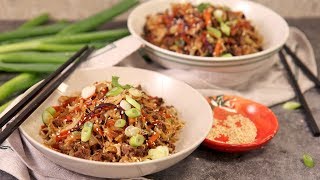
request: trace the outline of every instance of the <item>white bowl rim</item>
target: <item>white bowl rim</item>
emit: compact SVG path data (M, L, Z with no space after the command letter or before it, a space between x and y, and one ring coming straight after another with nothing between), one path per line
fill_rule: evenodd
M22 133L27 139L29 141L33 144L43 147L45 151L48 151L58 156L60 156L70 160L75 161L92 164L93 165L109 165L122 167L125 166L132 166L137 165L135 166L151 164L165 161L169 159L177 157L190 151L197 148L203 142L206 137L200 138L191 146L164 158L153 160L138 162L129 162L125 163L121 162L103 162L84 159L71 156L55 151L54 150L35 140L30 136L28 134L20 125L19 129ZM139 71L143 71L155 73L161 76L163 76L172 80L179 83L182 83L187 86L193 91L197 94L202 97L201 99L204 103L208 103L207 102L204 96L199 92L186 83L182 81L178 80L157 72L138 68L126 67L107 67L105 68L101 67L99 68L95 68L98 69L122 69L134 69ZM210 126L207 126L207 132L209 133L213 123L213 121L209 121L211 122ZM212 111L209 105L209 103L207 107L211 113L211 117L213 117L212 115ZM40 82L30 88L29 90L34 89L38 84L39 86ZM90 71L95 70L93 69L83 69L83 71ZM24 98L23 97L27 94L23 94L18 97Z
M284 25L285 29L285 34L284 34L282 39L275 45L269 48L256 53L246 55L229 57L207 57L195 56L178 53L165 49L159 47L147 41L134 31L133 24L133 14L138 10L144 6L150 4L154 3L156 1L148 1L141 4L134 9L130 14L128 18L127 25L130 32L133 36L138 38L141 41L148 47L156 51L158 51L164 54L165 54L179 58L183 58L186 61L190 60L191 61L200 61L219 62L223 61L234 62L244 60L255 60L255 58L266 55L278 50L279 49L284 45L287 40L289 36L289 28L288 24L284 19L283 17L282 17L274 11L258 3L250 1L244 0L238 0L238 2L241 2L250 4L250 6L258 6L265 9L269 11L279 18L280 22ZM215 0L210 0L213 1Z

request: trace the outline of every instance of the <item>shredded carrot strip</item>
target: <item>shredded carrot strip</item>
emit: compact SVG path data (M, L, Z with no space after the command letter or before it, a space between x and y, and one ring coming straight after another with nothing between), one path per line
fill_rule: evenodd
M205 9L207 10L204 10L203 15L205 22L206 26L211 25L211 20L212 14L210 10L209 9Z
M214 53L213 55L216 56L220 56L221 54L222 46L222 42L219 40L218 40L215 46Z
M152 147L157 139L159 138L160 134L156 132L156 133L151 136L148 140L147 144Z

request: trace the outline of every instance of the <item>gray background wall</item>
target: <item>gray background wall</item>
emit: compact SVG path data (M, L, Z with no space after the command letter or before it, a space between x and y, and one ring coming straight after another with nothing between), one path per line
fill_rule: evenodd
M27 19L36 15L42 12L48 12L55 18L61 19L62 18L73 20L82 18L88 16L93 13L110 6L119 0L0 0L0 20L16 20ZM320 0L254 0L269 7L283 16L288 17L311 17L320 16ZM118 17L121 19L125 19L126 15L122 15L124 16Z

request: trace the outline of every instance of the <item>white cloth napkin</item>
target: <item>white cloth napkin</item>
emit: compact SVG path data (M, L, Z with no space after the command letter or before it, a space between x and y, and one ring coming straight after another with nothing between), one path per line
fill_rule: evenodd
M194 70L188 71L173 69L165 69L156 64L148 64L140 57L138 53L134 53L123 61L120 65L138 67L153 70L184 81L200 91L204 96L223 94L230 94L237 95L252 99L269 106L288 100L294 97L294 93L286 78L286 73L280 64L278 63L264 76L246 84L246 89L227 89L212 85L210 79L215 78L208 72L203 72ZM65 180L75 179L79 180L84 179L96 179L96 178L85 176L65 169L55 164L48 160L27 141L24 137L20 136L19 131L15 131L8 139L7 141L0 146L0 169L14 176L19 179L24 179L28 180L32 176L38 179L67 179ZM291 45L297 44L297 53L314 74L317 74L316 62L311 45L303 33L295 28L291 28L288 44L295 48ZM303 92L313 87L313 83L308 80L300 71L293 67L300 86ZM125 57L132 52L120 53L115 49L112 57ZM114 65L117 60L99 64L99 66L107 66ZM89 66L90 62L81 67L85 68ZM18 103L19 98L13 102ZM278 58L276 55L272 58ZM136 178L140 180L145 178ZM289 63L292 66L291 60Z

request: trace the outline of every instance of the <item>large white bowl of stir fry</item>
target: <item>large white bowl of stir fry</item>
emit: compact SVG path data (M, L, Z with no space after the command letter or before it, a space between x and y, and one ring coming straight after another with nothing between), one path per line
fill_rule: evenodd
M92 176L108 178L122 178L137 177L160 171L173 165L186 157L197 148L207 135L212 125L212 112L205 98L198 92L186 84L155 72L133 68L117 67L87 70L78 70L65 81L59 87L20 127L21 133L29 140L31 144L53 162L75 172Z
M168 68L198 69L216 72L233 73L261 69L260 73L271 66L275 62L267 58L273 55L283 46L287 39L289 34L289 29L285 20L273 11L255 2L239 0L199 0L195 1L187 0L154 0L143 3L132 11L128 19L128 28L132 34L145 44L145 52L155 61Z

